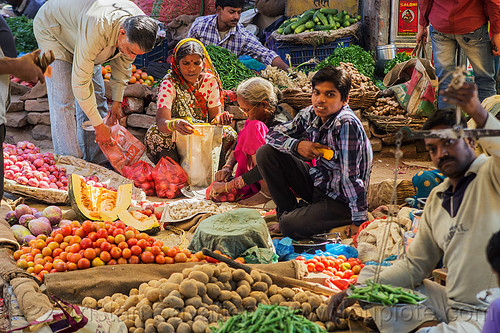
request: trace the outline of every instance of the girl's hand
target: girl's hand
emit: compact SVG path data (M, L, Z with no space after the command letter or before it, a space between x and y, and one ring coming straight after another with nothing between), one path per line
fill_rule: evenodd
M231 176L232 172L233 171L228 168L223 168L215 173L214 178L215 181L218 182L222 182L227 181L230 176Z
M175 123L175 128L180 134L184 135L188 135L192 134L195 128L194 126L193 126L188 122L184 120L180 119L177 119Z
M214 182L211 189L210 194L211 197L214 198L220 194L221 193L225 192L225 187L226 183L222 182Z
M214 119L217 124L224 125L229 125L231 122L233 118L233 115L226 111L225 111L216 116L215 119Z

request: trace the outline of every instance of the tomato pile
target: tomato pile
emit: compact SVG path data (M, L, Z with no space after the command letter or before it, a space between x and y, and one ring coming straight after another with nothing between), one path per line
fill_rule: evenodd
M43 281L43 275L50 273L69 271L105 265L151 263L164 264L171 264L179 262L201 261L206 257L200 252L193 254L187 249L164 246L163 242L155 239L146 234L142 233L118 220L114 222L98 222L86 221L81 224L76 220L71 223L53 231L50 236L39 235L25 246L14 252L14 258L17 262L17 267L24 269L29 273Z
M355 283L360 272L365 265L357 258L351 258L347 259L343 254L336 257L330 256L315 256L311 259L307 259L302 256L298 256L296 260L302 261L306 264L308 272L321 272L330 276L332 281L339 280L343 280L348 281L347 287L349 283ZM345 286L345 283L341 284Z
M132 65L132 74L130 78L128 83L131 84L136 84L134 83L143 84L149 86L156 82L155 81L153 77L149 75L148 74L147 72L140 69L137 69L135 65ZM110 65L105 65L107 66L101 66L102 72L103 77L105 81L109 81L111 78L111 69Z
M13 180L20 184L40 188L50 188L54 189L67 190L68 182L65 167L56 167L53 153L40 153L40 149L32 143L28 141L17 142L17 145L3 143L4 169L4 175L6 179Z

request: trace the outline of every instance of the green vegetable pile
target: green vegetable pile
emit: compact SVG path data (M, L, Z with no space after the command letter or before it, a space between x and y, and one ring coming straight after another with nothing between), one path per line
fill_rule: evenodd
M351 45L343 48L341 44L339 47L335 48L332 54L316 66L315 71L325 67L329 65L338 66L341 62L348 63L352 63L361 74L363 74L373 80L374 76L375 66L375 62L373 57L370 53L366 51L361 47L357 45Z
M333 30L347 27L357 22L361 19L360 15L351 15L344 11L338 11L337 9L323 8L318 9L310 9L299 15L286 20L280 26L276 31L279 34L296 34L304 32L318 31Z
M14 36L16 48L18 53L29 53L37 49L38 47L33 31L33 20L28 18L24 16L20 16L16 17L10 17L5 19L7 23Z
M219 325L219 328L212 328L212 333L269 333L273 332L280 333L321 333L326 331L321 327L300 315L294 314L299 310L293 310L288 307L276 305L267 305L259 304L256 311L250 313L246 311L230 318L224 323Z
M228 90L234 89L243 81L249 78L256 76L255 72L246 67L243 63L240 62L236 56L226 49L215 45L208 45L206 49L212 61L213 65L220 77L222 83L223 89Z
M387 74L397 63L401 63L411 59L411 57L405 53L403 52L399 53L397 53L395 57L387 62L384 67L384 74Z
M400 287L393 287L389 285L375 283L369 279L367 282L367 286L363 287L356 287L351 284L350 287L353 293L347 298L350 298L373 303L380 303L386 306L391 306L397 304L418 304L418 302L426 300L411 292L407 292Z

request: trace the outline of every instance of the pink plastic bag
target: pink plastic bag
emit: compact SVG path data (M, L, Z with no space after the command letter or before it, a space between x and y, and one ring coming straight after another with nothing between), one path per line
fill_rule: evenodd
M118 124L116 124L111 126L111 139L115 144L112 146L102 146L100 143L99 146L106 157L113 167L123 175L122 167L131 165L138 161L145 151L145 145L134 136L124 127ZM103 121L106 122L108 116L106 116Z

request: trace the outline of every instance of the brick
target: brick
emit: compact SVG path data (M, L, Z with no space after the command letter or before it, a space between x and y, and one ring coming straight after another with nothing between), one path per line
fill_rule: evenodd
M40 124L46 125L50 125L50 113L48 112L31 112L29 113L28 114L28 123L35 125Z
M19 95L23 95L27 93L32 89L28 87L11 81L10 84L10 91L12 96Z
M24 110L24 101L20 100L20 96L18 95L11 95L11 102L7 112L11 112L22 111Z
M379 138L373 137L371 138L370 139L370 144L371 142L373 152L380 152L382 149L382 140Z
M128 107L124 108L124 113L126 114L139 113L144 113L144 101L145 100L132 97L127 97L128 105Z
M155 102L150 102L150 103L145 109L146 114L149 115L156 116L157 112L157 103Z
M28 122L27 119L27 115L28 113L24 111L18 111L20 112L15 112L7 113L6 116L6 125L12 127L21 127L25 126Z
M47 95L46 85L47 84L38 82L28 93L24 94L21 98L21 100L24 100L35 99L48 96Z
M37 100L30 99L25 101L25 110L28 111L41 112L45 112L49 110L48 100L37 101L39 100Z
M248 117L247 115L240 110L238 106L232 105L227 105L225 109L225 111L227 111L234 116L233 118L237 120L242 119L247 119Z
M32 136L35 140L50 140L52 139L51 134L51 130L50 126L41 124L38 124L33 128L31 132Z
M132 114L127 117L127 126L148 129L151 125L155 123L155 118L156 117L143 114Z

